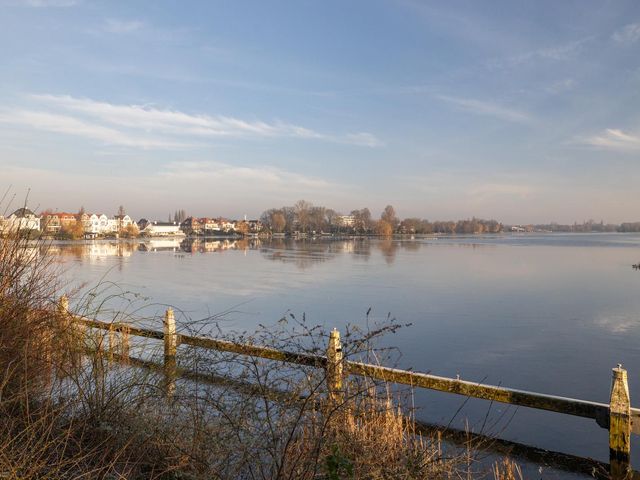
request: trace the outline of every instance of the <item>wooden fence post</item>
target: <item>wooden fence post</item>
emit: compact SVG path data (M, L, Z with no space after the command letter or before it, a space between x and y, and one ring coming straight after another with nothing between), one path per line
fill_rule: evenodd
M330 333L329 341L327 349L327 361L326 372L328 393L330 402L335 406L339 404L343 401L343 358L342 347L340 339L340 334L338 330L334 328Z
M68 298L66 295L62 295L59 300L58 305L58 311L62 316L63 314L65 319L66 319L68 315L69 303Z
M129 361L130 347L130 328L127 324L122 324L120 330L120 353L122 361L127 365Z
M610 454L610 473L612 478L625 478L630 471L630 445L631 421L630 400L627 377L627 372L620 363L617 367L612 369L613 376L612 381L610 403L609 444Z
M57 312L59 316L59 320L62 331L63 338L67 338L66 335L68 335L71 327L71 323L69 313L69 303L68 298L64 293L59 299L57 305ZM49 332L49 344L48 348L52 348L51 342L52 344L51 332Z
M80 364L83 352L82 348L84 345L84 338L82 337L78 338L77 333L82 333L78 326L74 324L74 320L72 315L69 310L69 301L67 295L63 294L60 298L57 305L57 310L60 318L62 332L60 337L63 343L62 349L67 349L69 358L74 366L76 366Z
M175 318L173 309L169 308L166 310L163 324L164 328L164 367L167 396L172 397L175 391L175 382L177 374L177 370L176 357L178 341L176 331Z
M112 323L109 327L109 360L112 361L114 357L114 354L119 356L118 360L123 363L128 363L129 357L129 343L130 327L124 323Z
M118 326L112 322L109 326L108 335L108 359L110 362L113 361L114 356L114 352L116 352L118 340L116 327Z

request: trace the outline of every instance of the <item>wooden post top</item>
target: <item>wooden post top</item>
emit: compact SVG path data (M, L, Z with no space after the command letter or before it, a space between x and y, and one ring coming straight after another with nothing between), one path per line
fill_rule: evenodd
M613 413L619 413L621 414L630 415L630 398L628 384L627 373L626 369L622 368L622 364L618 364L618 366L612 369L612 382L610 404L610 411Z
M342 347L340 339L340 333L335 327L330 333L330 335L327 349L328 351L328 356L331 358L336 358L341 361L342 357Z
M69 302L68 298L66 294L65 294L61 296L59 300L59 306L60 310L64 311L68 311L69 307Z

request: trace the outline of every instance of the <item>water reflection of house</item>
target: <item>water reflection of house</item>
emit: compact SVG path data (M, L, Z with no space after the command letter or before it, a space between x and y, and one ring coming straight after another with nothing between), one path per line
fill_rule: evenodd
M203 239L186 239L181 244L181 249L186 252L191 253L206 253L217 252L236 248L237 241L223 240L208 241Z
M108 257L112 256L121 257L128 257L132 255L133 248L130 244L120 243L91 243L86 245L85 255L92 257Z
M342 241L338 243L337 242L334 246L336 252L337 251L344 253L348 253L350 254L354 252L355 248L355 242L353 241Z
M54 243L42 246L42 252L48 255L73 256L78 258L87 257L91 258L116 257L130 257L138 244L127 242L108 243L100 242L82 243L74 242L71 243L58 244Z
M169 238L165 239L152 239L139 244L138 249L139 251L156 252L166 251L177 252L180 248L181 244L179 239L173 238Z

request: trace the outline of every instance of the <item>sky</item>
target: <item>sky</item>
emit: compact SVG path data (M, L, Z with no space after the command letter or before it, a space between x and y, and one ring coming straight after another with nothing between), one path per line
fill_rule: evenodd
M27 195L30 208L69 211L85 210L115 214L121 204L131 216L164 219L178 208L197 216L257 217L264 210L306 200L344 213L367 206L375 216L390 203L400 216L433 219L494 218L506 223L579 222L590 219L615 223L640 220L638 186L640 182L640 4L637 0L517 1L312 0L286 1L188 1L0 0L0 197L9 190L1 208L17 208Z

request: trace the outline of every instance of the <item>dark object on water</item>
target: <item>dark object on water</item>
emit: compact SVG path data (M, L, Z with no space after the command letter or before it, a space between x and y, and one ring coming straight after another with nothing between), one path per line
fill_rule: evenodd
M638 270L640 269L640 263L636 264L634 264L633 263L632 268Z

